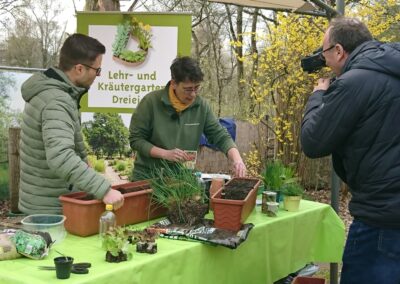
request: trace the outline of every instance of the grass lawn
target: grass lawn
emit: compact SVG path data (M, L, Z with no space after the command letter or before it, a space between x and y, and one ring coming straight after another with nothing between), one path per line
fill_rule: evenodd
M1 163L0 166L0 200L4 200L8 198L9 197L8 188L8 163Z

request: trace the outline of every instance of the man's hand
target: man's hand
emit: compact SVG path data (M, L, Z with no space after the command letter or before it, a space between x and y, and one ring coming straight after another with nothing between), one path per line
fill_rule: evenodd
M177 148L170 150L163 149L159 147L153 146L150 151L150 156L154 158L158 158L166 160L173 162L183 162L188 161L190 160L190 156L183 150Z
M169 150L165 150L164 156L163 159L174 162L180 162L189 161L190 159L190 158L187 153L183 150L176 148L175 149Z
M103 198L103 203L106 204L112 204L114 210L117 210L122 207L124 202L124 198L121 192L113 189L110 189L107 193Z
M232 169L233 167L233 172L235 177L245 177L246 175L246 167L243 162L242 160L234 162L233 161Z
M327 90L330 84L330 79L328 78L320 78L317 83L317 84L314 88L313 92L317 91L318 90Z
M238 150L236 149L238 148L232 148L228 151L227 155L232 165L232 170L235 177L245 177L246 175L246 166L245 166Z

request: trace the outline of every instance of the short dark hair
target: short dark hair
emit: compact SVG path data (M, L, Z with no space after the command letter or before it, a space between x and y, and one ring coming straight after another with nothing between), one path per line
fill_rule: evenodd
M329 40L331 45L337 44L341 44L346 52L350 53L360 45L367 41L373 40L372 36L366 25L359 20L355 18L338 17L333 19L332 20L329 25Z
M199 82L203 81L204 74L199 66L198 62L190 57L186 56L184 57L179 57L175 59L170 67L171 73L171 78L177 82L175 83L178 83L183 82L188 80L194 82Z
M91 65L96 59L100 54L105 54L105 46L96 39L86 35L75 33L68 37L65 41L61 49L60 53L59 68L64 71L68 71L72 69L76 64L86 64Z

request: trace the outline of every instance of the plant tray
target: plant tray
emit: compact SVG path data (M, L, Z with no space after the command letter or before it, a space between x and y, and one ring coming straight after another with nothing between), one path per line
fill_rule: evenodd
M101 215L105 210L105 205L101 200L93 199L85 192L76 192L60 196L60 200L63 208L63 214L66 216L65 227L69 233L80 236L89 236L99 233L99 219ZM138 181L112 186L112 188L123 192L128 190L133 192L123 193L124 197L124 206L114 212L117 220L117 225L121 226L139 223L166 215L166 210L151 203L151 198L152 190L148 181Z
M222 199L221 194L224 188L225 187L221 187L212 197L212 202L214 209L214 226L218 228L236 231L240 230L242 225L255 207L257 195L257 191L260 184L260 180L252 178L233 178L225 185L227 186L237 180L244 180L255 181L256 183L248 193L244 200L236 200Z

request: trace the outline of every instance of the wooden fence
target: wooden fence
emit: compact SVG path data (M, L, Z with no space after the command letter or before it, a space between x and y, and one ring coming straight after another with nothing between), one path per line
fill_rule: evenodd
M18 207L19 191L20 166L20 152L19 148L20 134L20 128L9 128L8 156L9 166L9 183L10 205L10 211L13 213L19 213Z
M243 121L236 121L236 142L238 149L242 155L243 159L243 153L247 153L251 150L253 146L259 149L266 148L261 145L265 140L268 136L268 132L266 127L262 125L254 125L250 123ZM205 173L229 173L230 169L227 157L220 151L216 151L207 147L201 146L199 151L196 166L196 168Z

